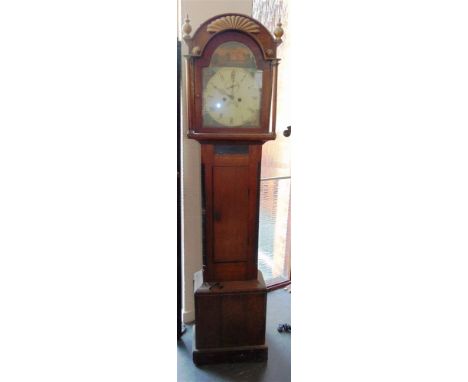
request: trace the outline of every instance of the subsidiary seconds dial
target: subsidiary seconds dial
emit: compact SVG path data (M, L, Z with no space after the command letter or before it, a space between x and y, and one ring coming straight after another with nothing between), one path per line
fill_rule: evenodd
M204 90L204 112L208 114L214 121L221 125L231 127L253 127L258 124L260 108L261 78L261 71L237 67L223 67L217 69L208 81Z

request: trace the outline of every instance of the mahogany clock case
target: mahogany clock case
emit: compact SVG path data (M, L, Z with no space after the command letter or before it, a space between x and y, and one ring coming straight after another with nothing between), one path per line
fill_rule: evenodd
M266 361L268 354L268 349L265 342L266 315L266 288L262 275L257 266L260 176L262 151L262 144L276 137L275 128L277 69L276 47L281 41L282 30L279 23L274 37L263 25L249 16L238 14L224 14L213 17L201 24L192 37L188 17L183 29L189 50L187 57L187 87L188 137L201 143L201 165L203 240L203 269L194 275L195 319L193 360L196 364L239 361ZM204 69L210 66L213 55L222 44L226 47L240 44L252 53L248 55L249 64L255 61L253 73L261 73L261 86L257 87L261 97L258 108L259 116L251 119L240 118L241 123L225 123L223 118L212 118L217 124L206 123L211 118L204 119L203 107L205 86L209 80L203 78ZM218 102L225 101L231 106L239 99L233 98L235 82L232 78L231 93L229 84L225 84ZM223 60L215 60L221 69ZM232 73L237 71L228 65Z

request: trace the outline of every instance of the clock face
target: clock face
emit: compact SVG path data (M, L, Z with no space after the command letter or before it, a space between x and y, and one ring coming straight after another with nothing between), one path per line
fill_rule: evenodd
M261 72L259 73L255 70L236 67L225 67L223 68L218 68L207 82L204 92L204 105L205 113L217 124L229 127L250 126L254 126L258 124L260 109L261 83Z
M258 127L260 118L262 83L263 72L257 69L253 54L247 46L238 42L229 42L221 45L217 48L212 57L210 66L203 69L203 124L207 127Z

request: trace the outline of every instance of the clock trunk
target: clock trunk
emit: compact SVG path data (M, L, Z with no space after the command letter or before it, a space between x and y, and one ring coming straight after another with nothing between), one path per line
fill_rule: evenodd
M202 144L203 220L204 246L204 280L208 282L217 281L251 280L257 278L258 218L260 167L262 144Z

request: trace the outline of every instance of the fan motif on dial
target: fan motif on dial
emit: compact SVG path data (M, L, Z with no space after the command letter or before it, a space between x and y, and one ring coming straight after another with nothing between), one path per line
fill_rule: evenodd
M246 126L255 127L258 123L260 106L261 72L255 69L235 67L224 67L220 68L216 68L214 73L207 82L204 92L204 114L208 116L220 125L231 127Z

